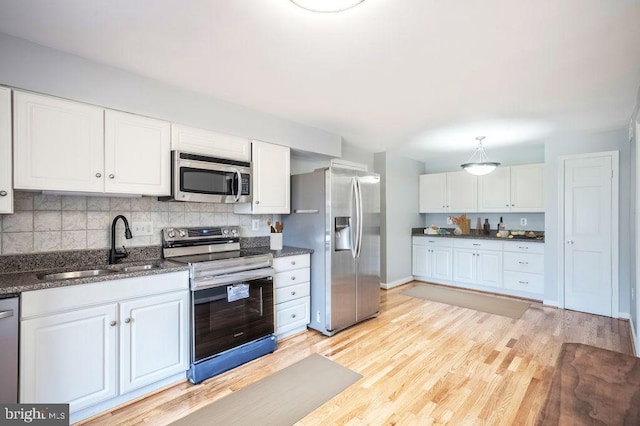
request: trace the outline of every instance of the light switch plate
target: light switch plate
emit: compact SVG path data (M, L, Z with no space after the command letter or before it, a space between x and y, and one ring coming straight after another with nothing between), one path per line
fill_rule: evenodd
M153 226L152 222L133 222L131 226L132 235L135 237L138 236L149 236L153 235Z
M258 219L253 219L252 222L252 231L257 231L259 230L260 220Z

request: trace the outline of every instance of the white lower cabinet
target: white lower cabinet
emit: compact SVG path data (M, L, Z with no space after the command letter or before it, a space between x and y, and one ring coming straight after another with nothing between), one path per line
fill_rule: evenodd
M274 277L275 299L275 329L279 339L305 330L310 321L310 254L274 258L273 268L277 271Z
M22 294L20 341L20 403L69 403L73 421L80 420L73 414L112 400L111 406L125 402L132 391L147 388L175 375L183 374L189 367L188 348L188 323L189 296L187 271L27 292ZM95 412L109 408L108 403ZM87 410L85 417L96 413Z
M502 287L502 265L503 261L502 242L483 240L474 240L460 239L454 241L454 247L453 254L454 258L453 279L457 282L473 284L492 287Z
M540 294L544 293L544 245L539 243L517 242L505 242L504 247L505 252L504 265L504 284L505 288L520 292Z
M117 328L115 323L117 316L117 304L109 304L22 321L21 327L20 403L69 403L71 412L77 411L117 395Z
M427 236L413 236L413 254L412 273L415 278L437 283L469 288L538 299L542 299L544 292L544 244L539 242L517 241L502 241L498 240Z
M413 275L429 279L440 280L451 280L453 271L452 267L453 263L453 240L449 239L418 237L413 237Z

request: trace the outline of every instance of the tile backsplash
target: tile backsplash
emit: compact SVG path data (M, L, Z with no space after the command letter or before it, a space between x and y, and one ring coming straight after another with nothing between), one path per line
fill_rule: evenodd
M167 227L190 226L236 226L241 237L269 236L269 229L266 224L267 220L280 220L272 215L237 215L233 213L233 205L205 203L171 202L158 202L156 197L140 197L134 198L52 195L21 191L16 191L14 195L14 214L0 215L0 253L5 254L30 253L63 250L96 249L108 248L111 244L110 237L111 224L114 217L121 214L126 217L130 225L134 222L151 222L153 226L153 236L139 236L129 240L124 239L124 225L119 221L116 230L116 246L145 246L161 244L160 230ZM252 231L252 222L257 218L260 224L258 231Z

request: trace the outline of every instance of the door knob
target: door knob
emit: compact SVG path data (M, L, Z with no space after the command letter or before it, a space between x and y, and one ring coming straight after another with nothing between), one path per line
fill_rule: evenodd
M573 240L569 240L568 239L567 244L572 245L574 244L574 241Z

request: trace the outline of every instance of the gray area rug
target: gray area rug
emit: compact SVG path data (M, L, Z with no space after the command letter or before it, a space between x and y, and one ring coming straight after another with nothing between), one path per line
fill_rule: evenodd
M314 354L265 378L206 406L170 424L176 426L213 425L284 425L292 425L359 380L362 376L318 354Z
M414 297L466 308L488 313L519 319L529 307L529 303L517 300L507 299L441 287L425 285L417 285L402 292L403 294Z

